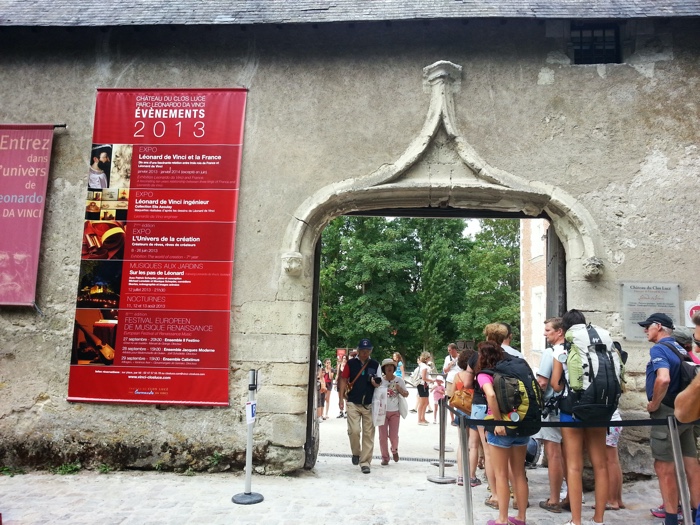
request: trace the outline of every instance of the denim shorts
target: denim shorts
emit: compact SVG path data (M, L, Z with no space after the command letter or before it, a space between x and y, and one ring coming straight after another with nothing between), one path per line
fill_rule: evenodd
M458 409L454 409L456 413L454 421L457 427L458 425L459 427L461 419L464 418L466 427L469 428L470 426L469 424L470 416L464 412Z
M472 404L471 423L472 423L469 427L470 429L477 430L477 425L473 424L476 422L473 420L483 420L487 413L487 404Z
M486 440L488 444L501 448L509 448L517 446L524 446L529 443L530 437L528 436L522 436L518 437L514 436L500 436L495 434L491 432L486 432Z
M581 421L571 414L568 414L564 412L560 412L560 422L579 422Z

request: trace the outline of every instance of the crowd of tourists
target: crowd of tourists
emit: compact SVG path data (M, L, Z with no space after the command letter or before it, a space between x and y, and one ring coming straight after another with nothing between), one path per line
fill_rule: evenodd
M319 366L319 389L323 391L325 410L319 406L319 417L326 420L333 381L336 377L340 416L346 418L353 463L369 475L377 426L383 466L398 461L399 426L408 411L406 379L416 388L418 425L428 425L430 395L433 402L433 423L437 423L442 398L451 407L449 421L456 427L464 417L468 442L468 483L473 487L487 483L490 494L483 504L498 510L498 518L488 521L487 525L524 525L530 503L526 469L531 443L541 443L548 468L549 494L538 507L556 514L571 513L564 525L583 525L583 468L586 455L594 471L594 502L590 524L603 525L605 513L625 508L622 492L623 477L618 454L618 444L622 430L619 400L624 389L627 354L604 328L587 323L582 311L570 310L562 316L545 320L544 334L547 344L535 373L518 350L511 347L511 327L504 323L491 323L483 329L484 340L471 349L459 350L455 343L449 344L442 369L436 370L431 354L424 351L411 378L406 378L403 357L397 353L380 363L371 357L373 346L369 339L362 339L356 348L333 369L329 360ZM640 323L651 345L646 372L647 410L652 420L665 420L674 415L681 423L678 428L694 523L700 525L696 510L700 501L700 466L696 444L696 421L700 419L700 379L691 380L693 372L687 365L700 364L700 312L693 317L695 333L676 327L668 315L656 312ZM662 504L649 510L666 525L676 525L683 522L669 427L665 425L652 425L650 443ZM457 461L460 474L463 460L459 446ZM486 479L480 480L476 468L484 468ZM508 516L512 501L516 516ZM465 480L459 475L456 484L463 485Z

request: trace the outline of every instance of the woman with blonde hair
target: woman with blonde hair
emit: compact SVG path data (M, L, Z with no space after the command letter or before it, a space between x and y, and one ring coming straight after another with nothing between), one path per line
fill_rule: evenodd
M466 380L464 382L465 388L473 388L474 392L472 409L471 420L482 420L486 417L488 407L486 397L476 379L475 372L479 356L478 350L469 359L465 375ZM498 495L495 488L496 479L495 481L493 466L490 460L490 449L487 442L485 430L483 426L474 426L479 436L484 453L484 465L488 486L492 489L492 493L490 497L486 498L485 504L490 507L496 509L498 508ZM485 326L483 333L487 341L493 342L500 348L507 335L507 328L503 325L499 323L492 323Z
M323 377L326 387L325 398L325 414L323 418L324 420L328 420L328 414L329 410L331 393L334 377L334 371L332 367L332 363L330 358L326 358L324 362L324 366Z
M419 368L420 368L418 384L417 383L418 401L417 409L418 417L418 424L423 426L428 425L428 423L425 416L429 401L429 384L434 381L429 377L430 367L428 364L431 358L431 354L428 352L422 352L419 358Z
M489 520L487 525L525 525L528 496L528 486L525 471L525 461L529 436L507 436L505 426L500 425L487 432L487 440L490 451L489 460L492 464L495 483L492 487L497 495L499 516L497 520ZM501 346L494 341L487 341L478 344L479 356L475 370L477 382L486 397L489 412L495 421L501 421L505 414L501 414L494 387L494 379L492 371L499 362L505 359L514 359L508 357ZM518 505L518 518L508 516L508 508L510 499L509 478L509 470L512 477L513 488Z

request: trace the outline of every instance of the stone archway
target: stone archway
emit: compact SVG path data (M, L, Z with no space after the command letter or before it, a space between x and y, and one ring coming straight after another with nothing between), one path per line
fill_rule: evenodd
M566 281L596 281L602 276L604 268L598 228L588 211L572 196L553 185L509 173L488 164L459 132L456 125L453 93L461 89L462 67L444 60L423 68L424 83L430 93L430 103L424 124L420 132L398 159L365 176L338 182L322 188L308 198L298 207L285 232L281 255L281 274L279 279L277 299L281 301L298 301L307 303L309 316L313 319L315 295L314 266L317 262L315 251L322 231L333 218L353 212L382 209L429 208L447 207L472 211L479 210L501 213L518 213L533 217L545 215L549 217L566 254ZM307 402L306 468L311 468L315 462L318 445L318 424L314 416L313 390ZM310 358L315 359L316 351L313 335Z
M455 117L453 93L461 88L462 67L444 60L423 68L424 80L431 92L430 105L422 130L398 159L363 177L345 180L322 188L303 202L296 211L285 233L282 258L283 275L290 278L298 278L307 273L316 242L330 219L346 213L373 209L443 207L506 212L520 212L533 217L546 213L551 219L567 255L567 279L597 280L603 273L603 262L597 226L588 212L575 198L553 185L520 177L489 165L457 130Z

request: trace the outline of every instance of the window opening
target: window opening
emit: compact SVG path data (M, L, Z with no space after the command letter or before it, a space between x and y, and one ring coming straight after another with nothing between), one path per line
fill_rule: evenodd
M592 64L621 63L621 54L619 32L619 28L616 24L606 23L572 23L570 31L570 43L573 54L574 64Z

